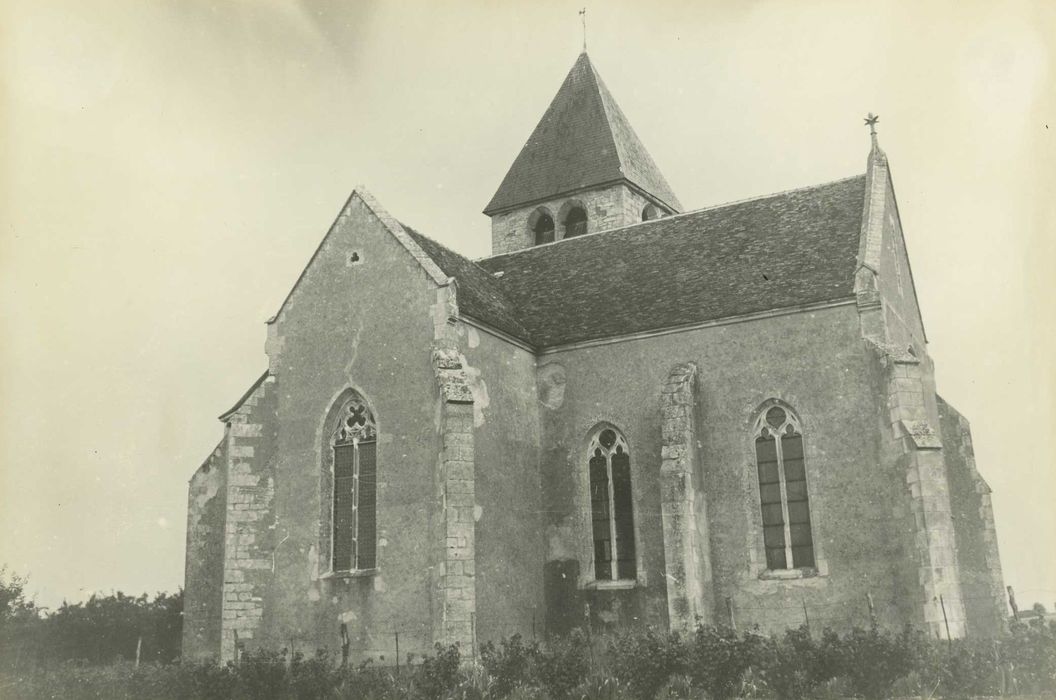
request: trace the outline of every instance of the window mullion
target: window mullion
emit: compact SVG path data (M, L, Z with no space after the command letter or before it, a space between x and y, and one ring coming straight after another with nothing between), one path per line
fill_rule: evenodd
M360 489L359 484L359 441L356 437L353 441L353 512L352 538L353 548L351 562L351 569L355 570L359 568L358 562L359 554L358 540L359 508Z
M610 566L611 576L613 581L618 580L618 554L616 537L615 496L612 466L612 453L610 452L606 457L607 480L609 508L610 546Z
M778 470L784 534L785 546L786 568L793 569L792 547L788 498L783 453L781 435L775 435L775 447L778 463Z

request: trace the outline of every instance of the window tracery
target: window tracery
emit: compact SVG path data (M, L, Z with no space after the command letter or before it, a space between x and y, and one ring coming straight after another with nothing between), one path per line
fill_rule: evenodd
M331 528L331 569L336 572L372 569L376 567L376 491L377 481L376 442L377 430L372 412L361 397L355 395L344 402L338 414L338 421L330 440L333 458Z
M761 412L756 422L753 433L754 439L767 570L778 570L812 568L816 566L805 468L802 431L799 420L791 410L782 405L772 403Z
M637 576L634 535L633 506L629 450L622 435L615 428L605 427L596 432L591 440L589 450L589 473L595 580L633 580Z

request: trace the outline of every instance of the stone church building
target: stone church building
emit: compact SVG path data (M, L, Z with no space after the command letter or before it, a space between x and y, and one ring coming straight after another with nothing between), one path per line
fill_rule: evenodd
M511 635L554 635L588 624L594 632L641 624L681 630L701 621L774 631L804 623L841 628L875 619L887 628L909 624L943 635L992 634L1006 617L989 487L976 469L968 422L937 393L887 158L874 139L862 174L826 183L687 212L584 53L580 56L483 212L492 220L492 256L471 261L396 219L362 188L353 192L267 328L268 368L221 419L225 436L190 480L185 591L184 654L226 660L253 646L339 649L344 638L354 658L393 658L396 632L401 656L430 651L434 642L470 644Z

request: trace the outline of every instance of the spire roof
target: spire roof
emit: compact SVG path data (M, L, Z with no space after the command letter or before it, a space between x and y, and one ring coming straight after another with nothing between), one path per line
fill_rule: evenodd
M565 193L619 181L629 182L677 213L682 210L681 204L608 90L585 52L577 59L543 117L515 160L484 212L489 215L499 211L555 197Z

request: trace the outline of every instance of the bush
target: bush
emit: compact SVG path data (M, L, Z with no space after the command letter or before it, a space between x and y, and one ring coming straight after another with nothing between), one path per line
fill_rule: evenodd
M553 700L563 700L572 697L574 691L587 677L590 671L589 642L583 633L577 628L567 638L555 640L549 651L539 654L538 680Z
M339 670L339 681L336 691L336 697L357 700L368 698L372 700L392 700L409 697L410 693L409 687L394 676L389 669L381 668L374 668L369 659L362 663L359 667Z
M245 652L237 665L233 667L239 693L255 700L282 700L286 695L286 684L287 676L285 652L277 652L266 649L258 649Z
M436 653L435 657L426 656L418 671L415 683L415 694L425 700L441 700L449 693L454 690L461 680L459 669L461 657L459 648L457 644L444 647L438 642L435 646Z
M835 670L826 658L819 644L815 642L807 627L787 630L783 637L761 640L756 648L753 663L767 686L780 700L794 700L815 696L818 688L835 676Z
M826 633L821 646L821 652L826 661L838 675L846 677L854 693L869 699L879 699L891 697L892 688L899 679L908 675L913 669L912 661L915 635L909 630L898 636L881 631L875 627L868 630L856 627L842 637Z
M686 651L686 669L695 687L703 689L715 700L723 700L733 697L739 692L743 675L751 663L753 652L761 640L749 633L742 638L730 628L699 625Z
M652 700L673 676L684 672L686 664L686 653L685 646L677 634L659 634L651 627L644 631L619 635L609 645L608 656L613 676L626 685L637 700Z
M1038 620L1033 624L1012 623L1011 636L1001 644L1002 661L1009 666L1012 680L1016 690L1021 693L1056 694L1056 624Z
M294 700L324 700L331 696L340 683L342 676L340 669L336 667L334 661L326 650L318 650L313 658L307 659L299 652L295 653L292 659L289 670L289 696Z
M1000 668L997 662L995 641L971 638L954 640L950 643L930 640L925 635L918 633L911 635L903 635L910 657L916 683L912 691L925 696L938 696L952 699L969 698L975 696L994 695L1000 693Z
M528 681L539 656L539 648L537 643L524 644L521 635L516 634L509 639L502 639L498 648L490 641L480 647L481 664L490 676L489 696L496 698L506 698L514 689Z
M203 661L183 664L179 666L178 696L182 698L192 698L196 700L227 700L235 696L237 685L237 679L231 666L221 666L215 661Z
M119 662L105 667L83 661L32 665L0 673L0 696L31 700L38 698L150 700L336 700L340 698L379 700L475 700L487 697L517 700L669 700L708 697L844 698L852 695L876 698L909 695L954 699L999 693L1002 669L1011 680L1006 692L1056 698L1056 626L1039 624L1013 626L1012 634L998 641L969 638L946 643L918 633L895 634L859 628L841 636L828 631L818 640L805 627L766 639L751 631L740 635L728 629L700 626L688 640L650 629L620 635L607 642L596 671L587 638L578 631L543 650L516 637L480 647L483 668L464 674L458 646L436 646L436 654L396 679L391 669L363 664L357 668L339 668L326 652L308 658L265 650L248 651L237 666L212 663L167 664Z

